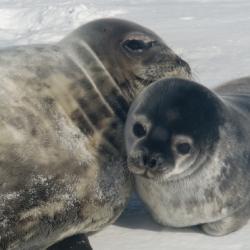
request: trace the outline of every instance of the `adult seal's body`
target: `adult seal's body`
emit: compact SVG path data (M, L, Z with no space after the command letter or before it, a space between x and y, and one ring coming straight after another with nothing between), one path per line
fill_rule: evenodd
M86 233L99 230L116 219L123 209L130 195L131 189L131 180L126 167L122 131L128 108L131 101L140 90L155 80L170 75L180 75L187 78L190 74L190 67L168 48L159 37L149 30L131 22L114 19L102 19L82 26L57 44L25 46L4 49L0 51L0 231L0 249L44 249L65 238L78 233Z
M250 78L244 78L226 84L212 91L194 82L174 78L167 80L162 80L149 86L146 90L141 93L132 105L126 122L126 140L129 169L136 174L136 187L139 194L148 207L155 220L161 224L177 227L184 227L196 225L200 225L207 234L218 236L227 234L240 228L246 223L250 216L250 96Z

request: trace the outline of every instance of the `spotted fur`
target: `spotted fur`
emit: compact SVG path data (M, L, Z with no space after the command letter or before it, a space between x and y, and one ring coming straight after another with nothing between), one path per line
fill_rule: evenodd
M101 19L82 26L57 44L24 46L4 49L0 51L0 225L0 249L17 250L44 249L61 240L74 234L94 232L113 222L120 214L126 205L132 189L131 178L126 166L122 132L129 104L142 87L163 76L174 74L178 71L185 77L190 75L190 69L187 64L181 66L178 62L179 58L152 32L136 24L116 19ZM147 52L147 56L139 55L132 57L120 46L124 39L133 32L139 32L144 36L158 42L157 47ZM174 66L169 71L169 64Z

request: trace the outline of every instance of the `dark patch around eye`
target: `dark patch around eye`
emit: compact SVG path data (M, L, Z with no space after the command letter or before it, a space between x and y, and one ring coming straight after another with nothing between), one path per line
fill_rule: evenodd
M142 124L138 122L136 122L133 127L133 132L136 137L140 138L146 135L146 130Z

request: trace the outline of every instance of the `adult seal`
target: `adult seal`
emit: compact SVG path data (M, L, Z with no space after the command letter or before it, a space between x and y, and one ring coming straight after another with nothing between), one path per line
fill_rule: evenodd
M122 132L128 108L135 95L152 82L165 76L178 75L190 77L190 67L170 49L164 43L156 34L137 24L117 19L101 19L82 26L56 44L23 46L1 49L0 54L0 231L0 249L33 249L45 249L57 242L76 234L94 232L113 222L121 213L126 204L131 192L131 179L126 167L126 160Z
M174 78L159 81L151 85L137 97L130 109L126 125L126 141L128 157L128 165L131 171L135 174L136 186L138 193L149 209L155 220L161 224L176 227L184 227L196 225L200 225L204 232L210 235L218 236L225 235L237 230L247 223L250 216L250 96L250 78L239 79L212 90L192 81Z

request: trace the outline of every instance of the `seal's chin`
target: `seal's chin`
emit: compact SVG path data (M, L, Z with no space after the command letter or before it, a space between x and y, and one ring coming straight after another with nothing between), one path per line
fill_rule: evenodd
M147 179L151 179L157 181L162 181L168 178L169 174L170 175L174 168L174 166L168 167L170 166L163 168L165 167L158 169L150 169L138 166L139 165L129 164L128 165L129 171L136 175L143 177Z

